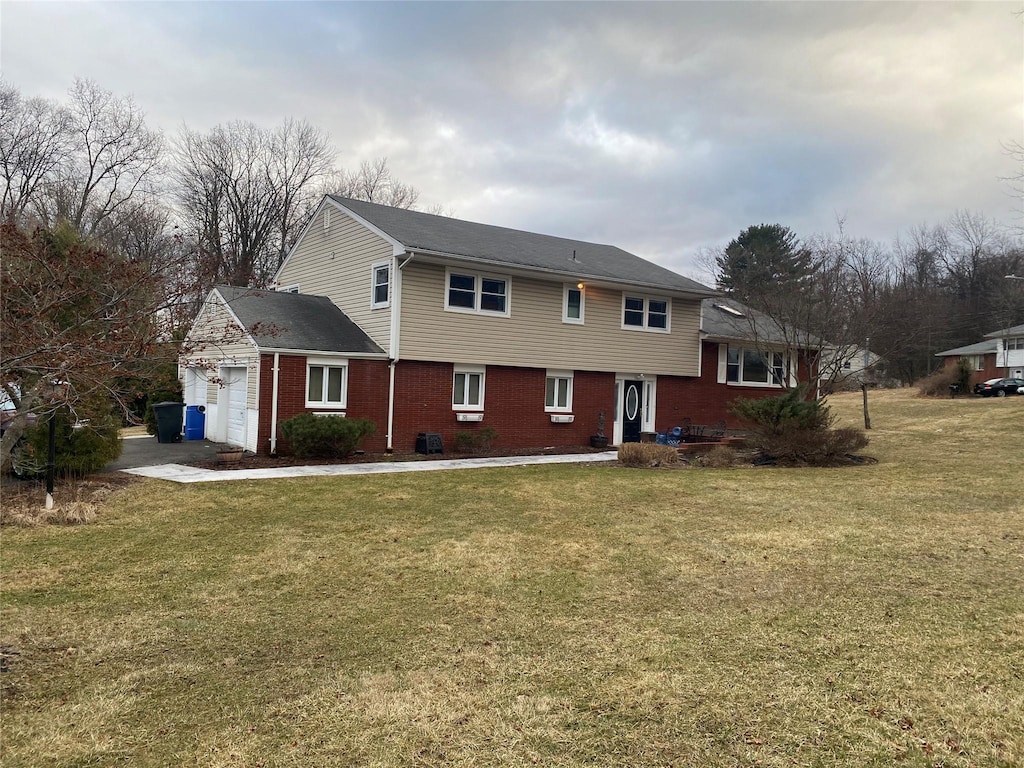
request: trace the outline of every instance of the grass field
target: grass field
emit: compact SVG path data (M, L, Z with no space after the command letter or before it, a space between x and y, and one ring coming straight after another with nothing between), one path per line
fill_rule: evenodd
M88 526L3 530L1 644L5 646L0 761L5 766L892 766L1022 766L1024 750L1024 398L921 400L899 392L872 394L872 465L835 469L629 470L608 466L551 466L404 475L224 483L189 487L151 480L133 486ZM859 395L832 400L844 423L859 420Z

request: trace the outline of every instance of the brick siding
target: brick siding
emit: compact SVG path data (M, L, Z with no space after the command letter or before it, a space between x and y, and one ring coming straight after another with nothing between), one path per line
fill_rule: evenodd
M613 429L615 378L613 373L575 371L573 381L572 424L553 424L544 409L546 369L487 366L483 422L458 422L451 405L454 367L452 363L401 361L397 364L393 449L399 453L413 452L419 432L441 433L446 454L454 451L456 432L476 432L488 426L498 434L494 446L503 449L584 446L597 430L598 412L605 411L605 433L611 440ZM724 420L731 429L743 426L728 410L735 397L765 397L780 394L778 389L730 386L718 383L718 344L704 341L701 378L658 376L655 428L662 431L681 424L685 418L702 425ZM389 369L387 361L350 359L346 415L370 419L376 423L376 433L365 440L362 447L369 452L383 452L386 446ZM280 355L278 423L297 414L315 410L305 408L306 356ZM264 354L261 363L258 452L269 453L273 376L273 355ZM278 435L278 451L285 454L289 447ZM801 365L801 378L806 378L806 365Z

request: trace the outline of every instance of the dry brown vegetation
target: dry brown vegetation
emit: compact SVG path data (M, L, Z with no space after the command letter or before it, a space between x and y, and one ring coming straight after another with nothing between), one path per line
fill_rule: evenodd
M422 474L225 483L201 487L146 481L130 486L89 526L5 529L3 536L2 725L0 760L4 766L134 765L139 766L791 766L1016 766L1024 764L1024 516L1019 445L1024 399L933 400L888 391L872 394L872 452L879 464L844 468L629 472L605 466L545 466ZM859 394L833 400L846 425L859 422Z

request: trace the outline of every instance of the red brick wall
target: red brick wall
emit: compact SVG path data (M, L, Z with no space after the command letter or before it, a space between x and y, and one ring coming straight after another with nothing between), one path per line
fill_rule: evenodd
M718 382L718 343L705 341L702 344L702 365L700 378L659 377L657 385L657 402L656 427L659 432L681 425L684 418L690 418L692 423L709 425L724 419L729 429L742 428L743 424L729 409L732 401L738 397L755 398L777 396L783 392L778 388L734 386ZM808 380L808 367L806 359L800 359L798 367L798 381Z
M974 384L994 378L1002 378L1004 375L1003 370L996 368L996 357L995 353L983 355L983 369L980 371L974 371L971 376L970 383L973 388ZM949 370L955 367L961 358L961 356L949 356L944 358L944 369Z
M484 420L478 423L457 421L451 405L454 366L449 363L399 361L396 371L396 394L394 451L400 452L414 451L417 434L421 432L441 433L446 453L453 450L456 431L474 432L486 426L494 429L498 436L494 444L498 448L509 449L588 445L590 436L596 432L598 410L606 411L606 433L611 436L614 389L614 375L609 373L575 372L573 384L573 413L576 418L572 424L553 424L544 409L546 370L492 366L487 366L485 382Z
M576 371L573 383L573 424L553 424L544 409L546 370L495 366L486 368L484 418L482 422L458 422L451 405L454 366L450 363L400 361L396 368L396 387L394 451L413 452L418 432L441 433L446 453L454 451L455 433L490 427L497 433L495 448L509 449L578 446L589 444L589 437L596 432L598 411L605 411L605 432L611 440L614 427L614 374ZM780 394L778 389L730 386L717 383L718 344L703 342L702 376L698 378L658 376L656 428L661 431L679 425L688 416L693 423L711 424L723 419L731 429L742 426L729 411L730 402L737 397L762 397ZM347 415L374 420L377 432L363 443L364 450L381 453L386 446L389 371L387 361L349 359ZM278 422L312 409L305 409L306 357L280 355ZM258 444L260 454L269 452L273 355L262 355ZM278 438L278 451L287 453L287 444ZM806 378L806 366L801 365L801 377Z
M370 419L376 423L376 433L362 441L363 450L376 452L383 451L386 445L388 382L388 365L386 361L349 359L347 413L349 417ZM281 354L278 386L278 423L301 413L325 409L309 409L305 408L306 368L306 356ZM259 453L268 453L270 449L270 428L273 388L273 355L265 354L261 356L260 377L260 409L257 444ZM278 452L287 453L287 444L278 433Z

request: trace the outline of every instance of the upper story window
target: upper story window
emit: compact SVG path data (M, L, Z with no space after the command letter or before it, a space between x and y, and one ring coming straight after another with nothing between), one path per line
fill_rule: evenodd
M1006 339L1006 350L1024 350L1024 337L1012 337Z
M629 295L623 294L623 313L622 328L660 332L669 332L670 328L669 318L670 312L670 300L663 298Z
M454 370L453 383L453 395L452 400L453 410L482 410L484 405L484 394L485 372L484 367L468 366L456 366Z
M784 353L729 346L727 353L726 378L727 383L741 385L782 387L789 379L789 368Z
M451 311L497 315L506 317L510 315L510 284L507 278L500 276L463 272L446 269L446 280L445 309Z
M294 293L298 295L300 286L297 284L293 284L295 285L281 286L277 287L277 292L281 292Z
M572 394L573 376L572 372L556 371L549 370L546 377L545 412L566 412L572 410Z
M565 285L563 293L563 322L575 324L584 324L584 291L577 285Z
M390 262L380 262L372 266L371 271L372 276L371 295L371 308L383 308L389 306L390 298Z
M347 406L347 360L308 358L307 363L307 384L306 407L320 407L343 408Z

